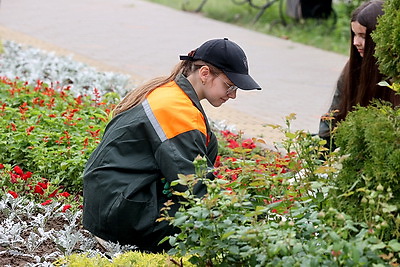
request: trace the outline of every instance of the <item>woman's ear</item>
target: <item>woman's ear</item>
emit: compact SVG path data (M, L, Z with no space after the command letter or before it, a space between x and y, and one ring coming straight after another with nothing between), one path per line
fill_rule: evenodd
M207 81L208 78L211 73L210 68L207 66L206 65L202 66L199 70L199 75L201 80L203 84L204 85Z

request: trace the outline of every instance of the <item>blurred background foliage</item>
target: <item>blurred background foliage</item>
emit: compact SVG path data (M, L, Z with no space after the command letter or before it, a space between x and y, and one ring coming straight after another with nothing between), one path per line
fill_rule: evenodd
M326 18L312 18L302 19L294 18L288 14L288 1L298 1L296 0L211 0L148 0L148 1L165 5L173 8L190 12L197 12L207 17L236 25L281 38L290 40L341 54L348 55L350 45L350 14L356 7L367 0L333 0L332 7L333 12ZM266 5L270 6L263 11L259 8ZM319 2L324 2L329 0L323 0Z

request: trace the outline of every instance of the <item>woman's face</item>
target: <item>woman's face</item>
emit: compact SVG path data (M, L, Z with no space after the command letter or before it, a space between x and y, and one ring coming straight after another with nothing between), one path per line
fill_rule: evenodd
M211 82L211 88L208 88L205 93L205 97L208 101L212 105L215 107L219 107L220 106L231 98L235 100L236 96L237 89L233 88L233 84L227 77L227 76L221 73L222 74L216 75L215 74Z
M361 57L363 57L364 53L365 42L366 34L366 27L360 24L359 22L355 21L353 22L351 22L351 27L354 34L353 43L353 44L357 49Z

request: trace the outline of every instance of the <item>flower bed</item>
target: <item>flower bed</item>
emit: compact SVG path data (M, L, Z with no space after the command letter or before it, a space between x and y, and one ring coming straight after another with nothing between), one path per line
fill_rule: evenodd
M165 240L174 246L169 255L163 254L161 260L154 255L149 255L158 266L168 265L227 266L234 265L251 266L294 265L317 266L360 266L377 264L388 266L398 264L400 245L395 235L383 238L384 226L381 221L364 220L355 214L347 214L340 207L348 203L347 192L336 196L337 180L348 155L329 151L324 147L325 141L304 131L290 131L290 122L296 117L292 114L286 118L286 126L272 126L280 129L286 137L276 151L265 148L263 140L258 138L245 139L238 133L214 126L219 142L219 156L214 170L215 180L205 179L207 170L202 157L195 160L196 174L181 177L174 184L186 184L189 190L181 194L187 201L173 218L163 214L158 220L167 220L181 229L180 233ZM120 95L103 93L102 88L91 88L92 93L84 92L78 93L55 81L43 82L39 79L32 82L10 76L0 78L0 111L2 115L0 141L0 265L13 264L35 266L73 265L82 266L139 264L139 259L150 261L146 256L125 252L134 248L108 243L106 249L101 248L81 225L81 174L88 156L97 144L109 119L109 111ZM191 194L193 185L201 179L207 186L208 194L200 200ZM370 190L369 199L384 199L377 194L389 196L387 189L382 186L376 190ZM395 218L399 207L393 204L385 206L384 218ZM373 218L383 214L373 213ZM166 211L171 203L166 203Z

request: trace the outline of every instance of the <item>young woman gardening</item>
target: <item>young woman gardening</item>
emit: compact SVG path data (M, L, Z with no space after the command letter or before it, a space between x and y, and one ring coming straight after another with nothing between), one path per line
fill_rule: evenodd
M231 98L235 98L237 89L249 90L261 88L249 74L246 56L243 50L235 43L226 38L209 40L186 56L181 56L181 63L177 65L169 76L156 78L130 92L117 106L114 112L114 118L109 122L101 142L88 160L84 173L84 205L83 226L96 236L104 240L137 246L142 251L160 252L169 248L168 242L157 244L166 236L174 234L177 230L166 222L155 222L160 216L160 210L168 200L175 202L169 214L174 215L179 206L179 200L177 196L170 193L169 183L177 179L178 174L194 174L193 160L199 155L206 157L210 168L213 167L217 154L217 141L215 135L211 132L208 120L199 101L205 99L217 108ZM196 192L199 196L205 194L206 188L199 183ZM185 191L184 186L177 186L172 190Z

